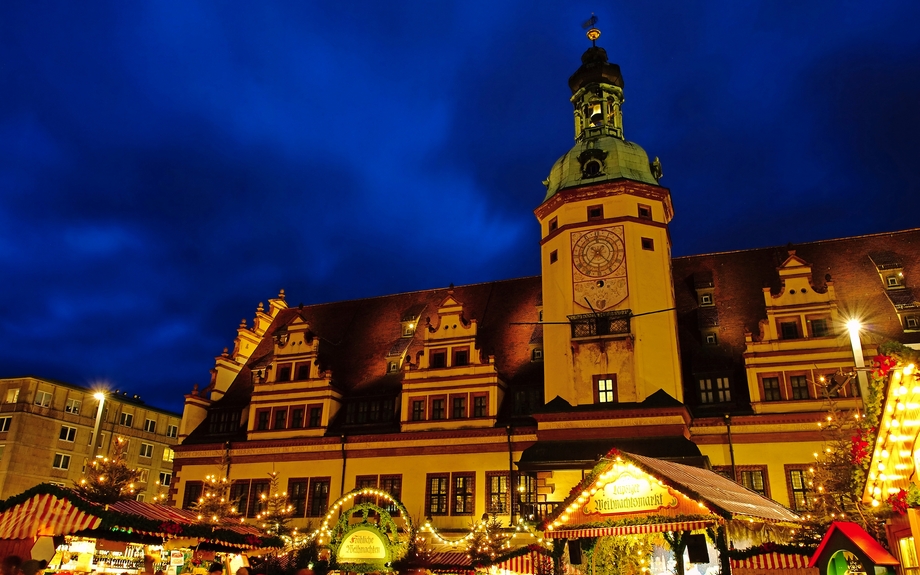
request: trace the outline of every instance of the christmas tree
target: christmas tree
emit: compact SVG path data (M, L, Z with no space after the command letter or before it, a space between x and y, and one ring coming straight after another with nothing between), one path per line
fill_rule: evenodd
M136 491L136 483L140 477L140 470L129 467L126 461L126 453L128 442L124 437L115 437L110 457L97 457L89 463L82 478L75 484L74 489L76 493L85 499L100 504L106 505L134 498Z
M506 533L500 520L494 515L484 514L478 525L471 525L471 537L468 544L468 552L474 564L490 564L498 556L507 550L510 534Z
M235 503L229 497L230 485L228 475L230 462L229 456L225 455L217 473L206 476L203 482L202 493L198 500L191 509L198 514L199 521L219 522L226 519L235 519L240 517Z
M279 474L273 471L269 473L270 481L268 493L261 494L263 502L263 510L256 518L267 535L281 536L290 534L292 530L288 524L293 513L293 505L290 504L287 492L282 490L279 485Z

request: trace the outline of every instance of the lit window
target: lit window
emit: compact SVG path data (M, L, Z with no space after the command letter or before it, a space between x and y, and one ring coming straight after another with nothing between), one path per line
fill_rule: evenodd
M175 451L168 447L165 447L163 453L163 461L170 462L174 460Z
M65 412L73 414L79 414L82 403L80 400L68 399L65 405Z
M474 510L474 498L475 494L474 487L475 476L471 474L455 474L452 476L453 490L452 496L453 502L451 511L452 515L465 515L472 514Z
M38 405L42 407L48 407L51 405L52 397L51 392L41 391L36 392L35 405Z
M787 479L790 496L790 505L794 511L804 511L808 510L808 500L811 495L811 491L807 474L807 470L804 466L800 468L787 466Z
M56 453L54 456L52 467L56 469L65 470L69 469L71 458L69 454Z
M616 375L602 375L600 376L594 376L595 386L595 393L596 403L617 403Z
M139 483L147 483L149 479L149 469L143 468L138 468L139 475L138 480Z
M145 458L151 458L153 451L153 444L142 443L139 452L139 456Z
M766 489L766 483L764 471L765 470L760 469L756 470L740 470L740 483L746 488L756 492L765 497L767 496Z
M448 515L449 480L449 475L428 475L426 483L427 514L430 516L443 515Z
M487 506L487 512L493 514L505 514L509 512L508 474L504 472L487 472L487 492L486 496Z
M72 427L66 426L62 426L59 434L59 438L61 441L74 442L77 429Z
M713 305L713 301L712 294L706 293L700 295L700 306L709 306Z
M16 403L18 400L20 389L11 389L7 391L6 403Z

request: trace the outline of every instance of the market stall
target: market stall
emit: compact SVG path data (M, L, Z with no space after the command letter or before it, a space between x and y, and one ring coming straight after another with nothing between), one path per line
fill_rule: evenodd
M232 520L206 521L190 511L145 502L125 501L103 506L86 501L70 490L48 484L42 484L0 503L0 556L15 554L26 557L24 550L34 548L38 542L46 538L68 536L68 540L54 547L59 553L57 566L52 559L51 568L76 571L136 571L141 565L146 545L167 552L178 549L196 550L200 552L255 553L283 547L281 539L263 537L256 527ZM167 567L172 561L164 554L159 557L161 566Z

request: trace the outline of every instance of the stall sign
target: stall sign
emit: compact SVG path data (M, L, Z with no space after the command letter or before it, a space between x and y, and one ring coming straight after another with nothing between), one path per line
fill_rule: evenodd
M582 509L583 513L587 515L607 515L653 511L661 509L678 507L678 499L672 491L644 473L632 471L623 471L617 478L607 484L588 499Z
M341 562L369 562L386 561L388 554L388 545L381 534L368 528L361 528L352 531L344 537L337 554L337 559Z
M185 561L184 554L181 550L174 550L170 552L170 565L184 565Z

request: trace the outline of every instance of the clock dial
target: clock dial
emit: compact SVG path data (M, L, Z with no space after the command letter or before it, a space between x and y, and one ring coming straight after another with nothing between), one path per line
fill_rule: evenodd
M619 236L608 230L593 230L580 237L573 246L573 262L577 270L586 276L594 278L609 276L617 270L623 262L624 257L623 242Z

